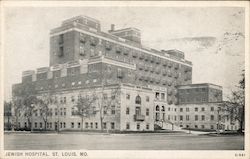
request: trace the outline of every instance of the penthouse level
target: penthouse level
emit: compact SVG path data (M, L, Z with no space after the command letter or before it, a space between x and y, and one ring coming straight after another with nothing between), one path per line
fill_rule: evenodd
M135 42L140 40L140 36L141 34L139 30L135 28L128 28L117 30L112 29L107 33L101 31L101 26L99 21L97 19L94 23L93 18L89 19L89 17L83 16L78 16L64 21L60 27L51 30L50 35L50 65L53 65L57 63L63 63L69 60L70 61L85 58L92 54L109 54L114 51L126 56L124 58L128 58L133 59L133 57L141 57L144 59L152 59L153 62L158 61L162 61L162 63L171 62L181 64L188 67L192 66L191 62L184 59L184 53L180 51L176 50L166 51L164 50L160 51L143 46L140 42ZM136 38L138 40L132 40Z

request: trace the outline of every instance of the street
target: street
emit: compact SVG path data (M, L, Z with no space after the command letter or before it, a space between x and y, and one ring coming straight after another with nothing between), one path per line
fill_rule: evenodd
M134 134L111 134L89 133L84 132L80 133L70 132L72 133L60 133L62 134L52 133L47 134L41 133L5 133L4 138L4 149L7 150L78 150L82 149L95 150L244 150L244 136L219 136L195 135L179 133L154 133L152 134L148 133L140 134L142 133Z

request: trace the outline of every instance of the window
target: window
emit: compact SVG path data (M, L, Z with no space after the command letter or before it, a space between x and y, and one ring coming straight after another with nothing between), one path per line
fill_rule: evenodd
M165 100L165 93L161 93L161 99L164 100Z
M165 107L163 105L161 111L165 112Z
M202 107L202 111L205 111L205 109L206 108Z
M95 128L98 129L98 123L96 121L95 126Z
M140 123L137 123L137 130L140 130Z
M115 94L112 94L111 97L112 100L116 99L115 98Z
M88 126L88 122L85 122L85 127L87 130Z
M149 108L146 108L146 116L149 116Z
M198 110L198 108L196 106L195 109L196 113Z
M35 122L35 128L37 128L37 122ZM19 122L19 126L20 128L20 124Z
M66 128L66 123L64 121L63 126L64 124L64 128ZM50 127L52 128L52 123L50 123Z
M183 108L180 108L180 112L183 112Z
M141 104L141 97L138 95L137 95L135 100L135 104Z
M183 117L184 116L180 115L180 121L183 121Z
M58 112L56 111L58 111L57 108L54 109L55 113L55 115L56 117Z
M126 108L126 113L128 116L129 112L129 108Z
M196 126L195 124L195 128L198 128L197 124Z
M74 96L71 97L71 98L72 103L73 102L75 101Z
M64 97L64 103L66 103L66 97Z
M61 57L64 55L64 47L62 46L59 47L59 52L58 56Z
M201 128L204 129L206 127L203 125L201 125Z
M214 126L212 125L211 124L210 129L214 129Z
M150 100L149 96L146 96L146 102L149 102Z
M111 106L111 114L113 114L114 116L115 112L115 106L113 106L115 105Z
M60 123L60 128L64 127L63 126L63 123L61 121Z
M203 115L201 116L203 121L205 120L205 115Z
M186 120L189 121L189 115L186 115Z
M81 123L79 121L78 123L78 128L82 127L81 126Z
M115 129L115 123L113 122L111 122L111 129Z
M74 122L71 122L71 128L74 128Z
M149 130L149 124L146 124L146 129Z
M130 124L128 123L126 123L126 129L129 130L130 128Z
M66 108L64 108L64 116L66 116Z
M174 120L176 121L176 116L174 116Z
M214 107L211 107L211 111L214 111Z
M104 106L103 114L106 115L107 113L107 106Z
M195 115L195 121L199 120L198 119L198 115Z
M90 126L90 128L93 129L93 123L91 121Z
M214 120L214 115L211 115L210 118L212 120Z
M158 110L160 109L158 105L156 107L156 111L160 111Z
M106 129L107 127L107 125L105 121L103 124L103 128Z
M130 94L126 94L126 99L130 100L128 99L130 99Z

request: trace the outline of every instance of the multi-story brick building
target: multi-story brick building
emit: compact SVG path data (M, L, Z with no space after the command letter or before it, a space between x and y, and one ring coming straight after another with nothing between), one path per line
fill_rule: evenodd
M13 97L21 98L25 95L30 94L39 95L49 93L65 102L61 102L60 106L61 115L62 119L58 120L59 114L55 115L59 109L51 108L52 114L47 126L50 129L77 129L81 127L80 119L75 117L71 112L75 102L68 103L70 99L75 98L80 94L87 94L98 91L101 95L110 90L115 84L120 93L116 97L117 103L113 105L114 113L101 124L109 123L110 129L119 130L153 130L155 122L161 121L168 122L178 125L183 125L178 118L179 111L175 111L183 105L199 97L199 103L219 102L222 101L222 91L217 89L220 86L197 84L192 86L192 63L186 60L183 52L176 50L158 50L147 48L141 44L141 31L135 28L128 28L115 30L114 25L111 26L111 30L107 33L101 31L101 25L99 21L89 17L83 16L79 16L63 21L60 27L51 30L50 35L50 66L39 68L35 71L31 70L22 72L22 83L13 85ZM98 119L102 112L98 113L92 118L86 119L85 128L93 128L100 129ZM31 123L35 128L38 122L41 119L37 118ZM192 91L201 88L201 92L197 93ZM189 92L190 89L192 93L188 94L182 93L185 91ZM25 125L25 119L20 124L20 126ZM103 87L108 90L100 91ZM204 86L205 92L201 94ZM41 128L45 125L40 124Z

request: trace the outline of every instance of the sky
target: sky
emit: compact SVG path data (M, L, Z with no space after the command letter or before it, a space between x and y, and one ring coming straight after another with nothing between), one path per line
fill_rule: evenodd
M21 75L23 70L35 70L36 68L49 66L49 33L51 29L59 26L63 20L80 15L85 15L100 20L101 24L101 29L105 32L110 29L110 24L115 24L115 28L119 29L127 27L135 27L141 30L143 45L159 50L176 49L185 52L185 58L193 62L193 83L212 83L223 86L224 98L228 97L230 90L234 90L240 78L241 71L244 67L244 28L244 20L245 16L244 8L236 7L194 7L196 8L184 7L10 7L6 7L4 11L5 20L4 24L4 46L5 50L4 55L4 97L7 101L11 96L11 88L12 84L21 82Z

